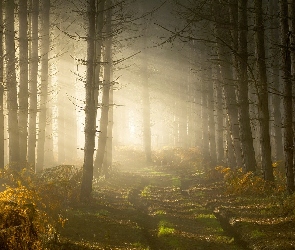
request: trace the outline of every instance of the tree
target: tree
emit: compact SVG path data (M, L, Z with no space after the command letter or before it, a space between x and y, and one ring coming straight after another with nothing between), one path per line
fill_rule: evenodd
M18 113L17 92L17 85L15 67L15 44L14 37L15 33L14 24L14 0L7 0L5 10L5 26L6 24L5 33L6 61L6 78L7 98L8 120L9 146L9 162L10 166L14 168L19 168L15 164L19 162L19 137L18 122L18 118L17 111Z
M112 40L111 17L112 17L111 10L111 0L107 0L106 5L106 27L105 31L106 37L105 43L104 60L106 64L104 68L104 80L102 86L102 102L101 109L100 128L100 132L98 140L98 147L94 165L97 170L101 173L104 160L106 149L108 131L109 111L109 98L111 81L112 53Z
M214 108L216 111L216 138L217 158L217 164L222 165L224 162L224 155L223 134L224 131L223 126L223 98L221 82L220 70L218 66L217 65L216 69L215 93L216 93L215 103L215 107Z
M247 39L248 30L247 9L247 0L239 0L239 9L238 32L238 79L237 83L238 89L238 93L237 97L238 103L239 117L240 137L243 156L244 166L246 172L250 171L255 172L256 170L256 164L255 153L253 145L253 140L251 128L250 123L249 111L248 90L248 62Z
M38 60L39 62L38 55L38 26L39 4L39 0L32 0L31 28L30 61L30 73L29 96L29 104L30 102L29 111L29 118L28 141L28 162L34 170L35 169L36 151L36 130L37 108L37 89L38 67Z
M44 166L44 150L45 138L46 120L47 114L48 80L49 71L48 69L49 55L50 37L49 31L50 25L49 21L50 13L50 0L42 0L42 12L41 35L41 47L40 51L41 57L41 91L40 104L39 125L38 138L37 153L36 172L43 170Z
M20 69L19 92L19 151L19 159L22 164L26 163L27 157L27 139L28 135L27 131L28 115L28 38L27 34L28 30L28 24L27 20L28 12L28 8L27 0L20 0L19 3L19 65Z
M147 21L145 21L143 29L144 34L143 35L143 52L141 73L142 79L142 94L143 116L143 142L147 165L148 164L152 162L151 147L151 134L150 113L150 103L149 82L148 60L147 45L147 39L148 25Z
M201 109L202 129L202 147L203 163L205 164L208 162L210 154L209 147L209 138L208 119L208 87L207 83L208 79L208 76L205 69L202 69L202 77L203 75L201 82Z
M96 25L96 36L95 51L96 55L95 76L95 93L94 93L96 109L96 115L97 117L98 99L100 83L100 77L102 65L101 62L102 58L103 42L103 32L105 12L105 5L106 1L99 1L98 5L98 9ZM108 104L104 102L106 102L108 98L107 95L108 86L102 86L103 90L102 105L101 109L100 130L101 132L98 137L98 148L96 154L94 165L94 176L98 176L100 171L102 170L103 159L105 151L105 146L107 134L107 117L106 108L108 108Z
M84 155L83 172L81 186L81 191L80 196L82 200L86 200L90 198L92 190L93 170L93 158L95 143L96 125L96 112L95 99L94 92L95 94L94 72L95 36L95 17L96 13L95 8L95 0L89 0L87 4L88 27L87 38L87 68L85 88L86 93L85 100L86 103L85 108L85 131L84 129L85 137Z
M289 17L288 12L288 5L287 1L280 1L280 15L281 37L281 63L282 71L283 93L283 108L284 112L283 116L284 140L285 167L286 171L287 185L287 190L291 193L295 191L294 182L293 157L293 153L294 149L293 144L294 136L293 127L292 120L293 122L292 97L292 90L291 67L290 42L290 36L288 20Z
M108 123L107 138L106 151L106 155L104 158L105 160L103 168L106 170L112 167L112 159L113 151L112 153L113 147L113 122L114 124L113 117L113 90L113 73L111 68L111 76L110 80L111 86L110 84L109 103L109 113L108 117L109 119ZM105 171L106 177L109 173L109 171Z
M255 32L256 36L256 49L257 57L258 77L258 81L256 84L258 99L260 130L260 138L261 152L262 168L264 175L265 180L273 182L274 180L273 170L272 166L271 153L270 137L269 130L270 132L269 123L268 94L268 86L266 70L266 64L264 36L263 12L262 7L262 0L255 0L255 6L256 28Z
M4 92L3 73L4 75L3 66L3 55L4 57L3 50L3 1L0 1L0 169L3 169L4 167L4 111L4 99L3 101L4 96Z
M280 50L278 44L280 44L280 39L279 24L277 15L277 11L279 7L278 4L278 0L272 0L270 3L270 14L272 17L270 21L271 28L270 32L272 43L271 54L272 62L271 60L272 66L272 86L271 84L272 90L271 89L272 95L272 106L271 104L272 110L273 121L274 139L275 157L276 161L284 159L283 145L282 124L281 106L280 85L280 61L276 57L280 54Z
M242 166L242 155L240 138L239 133L238 108L237 104L237 100L235 90L235 83L233 77L233 72L231 56L232 51L229 48L231 42L229 38L230 37L230 33L228 29L229 21L227 9L223 5L215 3L213 6L213 10L215 25L215 32L219 69L220 73L220 78L224 99L226 110L226 120L229 127L227 145L229 157L228 161L231 167L238 166ZM234 151L234 155L231 152ZM235 159L231 159L235 156Z
M215 135L216 137L215 129L214 110L214 81L213 68L212 70L213 65L211 65L209 71L211 74L212 78L208 80L208 115L209 135L209 139L210 145L209 143L210 151L210 163L212 167L216 166L217 162L216 144L216 140Z

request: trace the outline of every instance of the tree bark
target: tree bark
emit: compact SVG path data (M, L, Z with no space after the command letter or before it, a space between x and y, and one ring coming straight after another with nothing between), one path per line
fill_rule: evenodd
M105 8L105 3L107 2L102 0L97 2L97 8L98 14L97 12L96 29L95 54L96 58L95 67L95 80L94 78L95 86L95 94L94 92L96 111L96 118L98 121L97 116L97 109L99 108L98 99L99 93L99 89L101 84L100 81L100 77L102 65L101 62L102 58L103 44L103 30L104 26ZM103 145L101 144L102 138L100 139L101 134L99 134L98 137L98 142L94 164L94 176L99 176L99 174L102 168L103 160L104 148L102 149ZM101 112L101 119L105 119L105 117L102 117L103 116L105 116L105 113L102 115L102 112ZM100 124L102 124L103 123L100 119ZM104 89L105 91L105 86L102 86Z
M6 27L5 37L6 53L6 77L7 97L8 119L9 146L9 161L10 167L18 169L17 163L19 162L19 140L18 119L17 110L18 112L17 93L17 85L15 67L16 66L15 59L15 44L14 37L15 33L14 24L14 0L7 0L6 3L5 15L6 19L5 21Z
M38 34L38 26L39 4L39 0L32 0L32 4L31 27L31 38L30 71L30 80L29 91L30 95L29 96L30 100L29 113L29 124L28 147L28 162L31 167L35 170L36 148L36 130L37 108L37 89L38 67L38 39L39 41Z
M284 137L284 146L285 162L285 166L287 182L287 190L291 193L293 193L295 189L294 184L293 155L293 151L294 149L293 144L294 136L293 127L292 120L293 122L292 103L292 90L291 67L290 40L289 26L288 21L288 5L287 1L280 1L280 7L281 41L282 74L283 90L283 103L284 115L283 119Z
M220 75L220 71L219 67L216 67L216 69L217 75L215 84L216 94L216 103L215 107L216 113L216 135L217 155L217 164L222 165L225 163L224 160L224 145L223 140L224 142L223 135L224 130L223 119L223 98L221 82Z
M4 56L3 51L3 5L3 1L0 1L0 169L4 169L4 153L5 155L4 146L4 99L4 89L3 76L4 72L3 67L4 66L3 61Z
M278 0L272 0L271 2L270 9L272 18L271 19L271 38L273 42L272 47L271 55L272 59L272 92L275 92L272 95L272 109L274 138L275 156L276 161L284 159L282 127L281 100L281 96L277 93L281 93L280 84L280 63L277 57L280 54L280 50L278 46L280 37L279 30L279 24L277 16L277 11L279 8L278 4Z
M114 124L113 117L113 84L110 85L109 104L109 114L108 119L109 117L108 125L107 136L106 153L106 157L104 157L105 160L103 168L108 171L105 171L105 176L108 177L109 175L109 171L112 166L113 145L113 122ZM111 73L111 82L113 81L112 72Z
M38 138L37 153L36 172L42 171L44 167L44 154L45 136L47 112L48 87L48 68L49 50L50 36L49 32L50 0L42 0L42 12L41 43L41 89L40 105L39 124Z
M208 163L210 154L209 147L209 138L208 119L208 90L207 81L204 79L207 78L205 72L203 72L203 79L201 83L201 112L202 132L202 147L203 163L204 167L206 167Z
M250 171L255 172L256 170L256 164L255 153L253 145L253 139L250 122L249 112L248 89L248 77L247 73L248 65L247 37L248 31L247 8L247 0L239 0L239 4L238 39L239 44L238 53L238 103L239 117L240 137L243 157L244 167L246 172Z
M85 110L85 137L84 156L83 171L81 187L80 200L88 200L91 196L92 189L93 171L93 158L95 143L96 125L96 114L95 99L94 95L95 91L94 76L94 69L95 35L95 4L96 0L89 0L87 6L88 23L87 42L87 68L85 89L86 93L85 99L86 103Z
M295 49L294 51L295 41L295 0L292 0L291 3L290 7L291 25L291 30L292 34L291 38L292 38L291 42L292 46L291 51L292 51L291 55L292 65L291 67L292 71L292 92L295 93ZM294 95L292 99L293 111L293 135L294 137L295 125L295 116L294 112L295 108L295 99ZM293 166L294 166L295 164L295 156L294 145L293 147ZM293 140L293 146L295 142L295 137ZM293 168L293 172L294 171L294 167ZM295 186L295 182L294 185ZM294 188L295 191L295 187Z
M223 5L215 3L213 6L213 12L215 16L215 32L217 44L217 52L219 61L219 65L221 74L221 81L227 114L227 121L230 129L229 134L232 138L228 142L228 155L232 155L231 151L234 150L234 155L236 159L229 159L228 162L235 162L234 166L229 166L231 167L242 166L242 155L240 138L239 133L238 110L235 89L235 83L233 79L232 61L231 56L232 51L230 51L229 47L231 43L230 38L229 40L230 34L228 30L228 25L230 24L230 20L231 19L227 18L228 14L228 10ZM233 147L230 142L232 141Z
M209 79L208 84L208 111L209 135L209 139L210 145L209 143L210 153L210 163L212 167L215 167L217 163L216 143L216 135L214 113L214 78L213 71L211 68L211 79Z
M255 34L256 36L256 48L257 58L258 76L259 82L255 84L257 89L259 108L260 135L261 157L262 169L264 176L264 180L273 182L274 179L271 156L271 152L269 119L268 98L268 84L266 71L264 33L263 13L262 6L262 0L255 0L255 8L256 26L256 30Z
M19 65L20 69L19 92L19 151L19 159L21 164L25 164L27 159L27 142L28 134L27 130L28 114L28 38L27 34L28 30L27 18L28 14L28 9L27 11L28 4L27 0L20 0L19 3Z
M149 82L148 60L147 46L147 42L148 36L147 32L148 26L146 22L143 28L144 29L143 40L143 52L142 71L142 94L143 116L143 140L144 148L146 159L146 163L148 164L152 162L151 141L151 134L150 113L150 103Z

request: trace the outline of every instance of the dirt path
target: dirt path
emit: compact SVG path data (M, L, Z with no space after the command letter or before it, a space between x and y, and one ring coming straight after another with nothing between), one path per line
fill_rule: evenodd
M175 173L174 174L149 168L145 168L134 172L119 172L108 181L100 182L96 185L95 197L91 204L79 205L65 212L69 220L65 228L61 230L61 238L63 242L61 249L121 249L180 250L189 250L193 249L200 250L214 250L247 249L243 244L235 241L234 237L226 232L210 209L206 208L204 201L205 193L198 182L198 178L192 176L184 178Z

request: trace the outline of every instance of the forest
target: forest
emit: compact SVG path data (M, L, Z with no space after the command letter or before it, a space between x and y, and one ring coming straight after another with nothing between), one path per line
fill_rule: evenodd
M283 250L295 249L295 0L24 0L0 0L0 249L7 250L75 249L204 250L252 249Z

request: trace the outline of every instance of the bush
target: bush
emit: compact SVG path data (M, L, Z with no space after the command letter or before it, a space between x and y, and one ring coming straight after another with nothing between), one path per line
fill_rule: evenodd
M154 161L156 165L164 167L174 168L191 167L195 168L200 165L199 164L201 160L201 155L198 149L196 148L191 148L187 149L181 148L165 148L162 150L156 151L154 154Z
M267 193L273 189L268 188L270 187L270 183L268 183L261 177L256 175L252 172L243 173L242 168L241 168L234 170L231 169L227 167L223 167L217 166L216 170L223 174L226 186L226 188L227 192L231 194L242 195L261 195Z
M0 193L0 249L41 249L44 244L51 240L57 240L57 232L59 226L63 226L66 221L61 214L61 210L70 203L78 200L78 195L80 190L81 172L82 171L72 166L59 166L54 168L44 170L41 174L34 174L32 170L24 169L19 172L11 170L4 170L0 173L1 180L5 183L6 187L4 191Z

